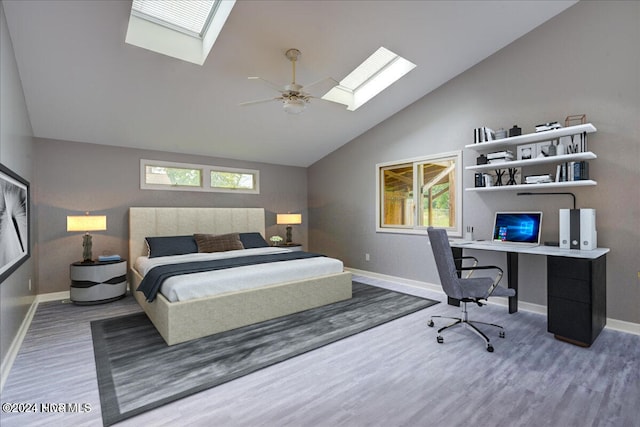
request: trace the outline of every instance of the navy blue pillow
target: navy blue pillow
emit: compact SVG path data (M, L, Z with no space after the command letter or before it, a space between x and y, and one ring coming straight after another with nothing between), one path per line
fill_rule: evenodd
M155 237L145 237L149 251L149 258L164 256L188 254L191 253L198 253L198 247L192 234L187 236L177 236Z
M245 249L255 248L268 247L269 246L262 236L259 232L250 232L248 233L239 233L240 239Z

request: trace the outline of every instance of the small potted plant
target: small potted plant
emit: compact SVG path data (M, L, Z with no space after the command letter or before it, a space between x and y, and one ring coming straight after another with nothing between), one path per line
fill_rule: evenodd
M278 246L283 240L283 238L277 235L273 235L275 236L270 237L269 241L270 240L274 246Z

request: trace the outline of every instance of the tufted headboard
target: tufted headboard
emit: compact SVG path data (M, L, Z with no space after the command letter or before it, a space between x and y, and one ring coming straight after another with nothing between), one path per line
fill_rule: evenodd
M265 214L263 208L190 208L148 207L130 207L129 212L129 259L131 263L135 262L136 258L147 254L147 249L144 239L151 236L168 236L187 235L195 233L222 234L233 232L259 232L265 237Z

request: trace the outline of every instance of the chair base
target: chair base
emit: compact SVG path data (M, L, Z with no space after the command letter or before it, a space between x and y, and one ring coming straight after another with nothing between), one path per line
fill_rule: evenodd
M459 325L473 332L485 341L486 348L488 352L493 352L494 350L489 338L478 328L474 324L478 324L495 327L500 329L499 335L500 339L505 337L505 332L502 326L495 324L477 321L469 321L466 310L466 302L461 302L462 310L462 317L432 316L428 323L429 328L434 326L433 318L441 318L455 320L453 323L443 327L438 330L437 342L441 344L445 341L440 333L445 330Z

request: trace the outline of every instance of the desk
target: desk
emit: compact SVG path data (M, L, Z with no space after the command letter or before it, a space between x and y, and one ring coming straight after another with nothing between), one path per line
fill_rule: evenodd
M501 244L482 241L451 240L450 244L455 259L461 257L464 249L485 250L505 252L507 257L507 275L508 287L516 290L516 296L509 298L509 313L518 312L518 254L542 255L547 257L547 295L548 331L554 333L555 337L578 345L587 346L591 345L606 323L606 255L609 251L608 247L591 250L562 249L558 247L544 246L527 247L510 244Z

